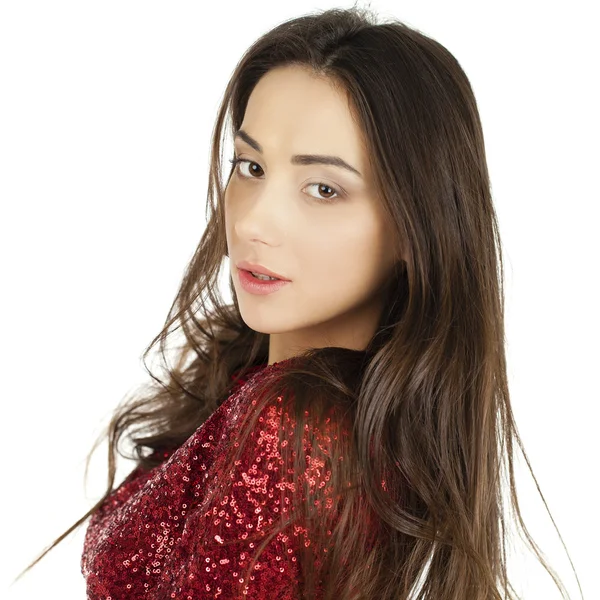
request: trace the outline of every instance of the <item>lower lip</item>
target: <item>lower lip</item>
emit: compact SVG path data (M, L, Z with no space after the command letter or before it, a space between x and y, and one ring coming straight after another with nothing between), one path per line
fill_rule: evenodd
M248 271L238 268L239 279L243 289L250 293L258 295L264 295L272 293L278 290L290 282L282 280L261 280L256 278Z

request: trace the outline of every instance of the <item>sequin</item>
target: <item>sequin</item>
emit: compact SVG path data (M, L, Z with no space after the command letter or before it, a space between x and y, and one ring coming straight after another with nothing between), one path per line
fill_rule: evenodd
M225 445L236 439L236 427L238 419L256 403L252 399L253 384L271 373L287 361L253 368L232 393L179 449L161 454L165 461L147 473L135 468L92 516L86 532L80 568L85 579L88 600L145 600L234 598L234 586L242 585L244 599L291 599L299 597L298 548L311 546L306 528L296 525L274 537L260 556L249 579L243 579L258 544L256 534L290 509L291 477L281 460L278 432L282 427L288 440L293 433L294 421L277 406L267 406L232 472L224 473L218 460L224 455ZM326 487L331 474L322 460L308 460L304 476L310 487ZM215 492L226 476L232 480L231 492L219 502ZM250 533L255 536L255 541L248 541Z

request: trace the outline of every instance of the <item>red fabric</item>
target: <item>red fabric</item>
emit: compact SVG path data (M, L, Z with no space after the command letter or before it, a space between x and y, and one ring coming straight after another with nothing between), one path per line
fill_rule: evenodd
M285 365L287 361L277 363L255 367L211 417L177 450L164 453L165 461L146 474L137 467L94 513L86 531L81 566L86 583L88 600L134 600L140 598L151 600L197 600L205 598L288 599L298 598L299 569L297 563L298 547L310 545L307 530L296 526L274 537L260 556L249 580L240 582L247 587L243 595L233 593L259 542L246 541L249 533L260 531L288 510L289 474L279 452L278 429L283 428L286 440L292 438L294 423L278 406L268 406L251 433L240 460L233 472L224 472L220 463L229 444L236 443L238 419L255 404L252 399L253 384ZM323 461L309 462L305 476L310 486L326 487L330 474ZM228 477L234 482L230 494L219 504L216 493L221 482ZM283 489L286 501L280 502ZM323 448L327 441L327 434L322 440Z

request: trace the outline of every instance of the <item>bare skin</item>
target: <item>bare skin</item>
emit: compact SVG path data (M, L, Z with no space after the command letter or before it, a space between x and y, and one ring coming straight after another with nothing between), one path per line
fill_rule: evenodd
M381 286L388 278L396 258L392 246L393 236L372 182L367 153L359 126L353 120L346 95L333 87L329 81L297 65L272 69L258 82L250 97L241 128L262 147L261 153L239 137L235 138L235 156L246 161L236 165L225 192L226 232L232 280L244 322L253 330L269 334L269 365L289 358L306 348L332 346L363 350L375 332L382 308ZM236 264L240 259L260 264L292 281L279 290L263 296L248 293L240 284ZM329 155L340 157L361 175L334 165L312 164L292 164L291 157L296 154Z

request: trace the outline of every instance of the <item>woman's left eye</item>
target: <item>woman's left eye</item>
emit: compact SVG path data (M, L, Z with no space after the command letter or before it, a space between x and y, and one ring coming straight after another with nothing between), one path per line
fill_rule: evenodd
M312 196L310 197L321 203L333 203L337 199L343 197L343 193L339 190L327 184L321 182L319 183L311 183L306 186L318 186L318 188L326 188L332 191L336 196L322 197ZM258 165L259 164L249 160L234 158L228 160L239 175L239 170L236 165L245 163ZM242 178L250 179L253 176L241 175Z

